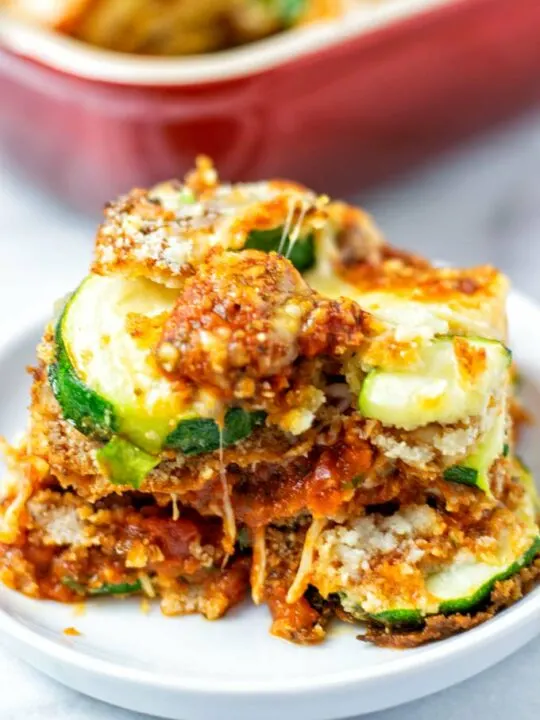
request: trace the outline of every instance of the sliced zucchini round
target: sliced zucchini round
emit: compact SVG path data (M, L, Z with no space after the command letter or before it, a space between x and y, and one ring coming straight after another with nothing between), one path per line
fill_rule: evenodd
M369 371L362 385L359 400L359 411L366 417L376 419L386 425L410 430L432 423L451 424L475 415L484 414L489 398L506 384L511 357L510 352L503 344L493 340L453 337L437 338L427 347L422 350L422 367L409 372L394 372L377 369ZM471 363L476 365L471 372Z
M158 369L152 354L152 334L157 335L162 321L171 310L178 292L141 278L131 279L91 275L80 286L67 305L58 324L57 337L59 356L65 373L76 377L90 392L81 396L90 400L84 409L98 433L104 430L114 430L148 452L158 452L166 436L170 433L186 410L182 395ZM70 387L64 383L63 392L56 395L67 418L75 422L73 415L74 402ZM97 397L115 418L104 427L102 413L95 413ZM64 359L60 356L63 347Z
M61 331L61 324L58 323L56 333L56 361L49 366L48 373L49 383L56 398L62 409L65 418L71 422L79 431L86 435L93 436L99 439L106 439L119 428L112 403L106 400L92 390L79 379L71 363L64 344Z
M445 614L457 612L466 612L477 606L489 596L496 582L510 578L522 568L530 564L540 550L540 537L536 536L529 548L521 557L506 565L501 565L494 575L494 566L474 560L460 564L455 564L428 578L426 584L429 592L440 600L439 612Z
M424 609L396 607L375 613L366 613L361 603L355 600L353 594L341 593L343 605L349 613L361 620L367 617L388 626L415 626L421 624L427 615L461 613L471 612L487 599L498 581L506 580L531 563L540 552L540 536L535 536L527 550L520 556L512 561L503 561L499 564L493 565L465 555L458 555L454 562L426 579L426 589L431 597L429 612Z

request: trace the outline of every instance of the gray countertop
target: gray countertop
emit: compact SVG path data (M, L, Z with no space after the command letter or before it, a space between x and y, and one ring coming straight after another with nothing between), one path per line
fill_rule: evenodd
M381 189L358 196L357 201L373 213L392 243L459 265L494 263L506 271L516 287L540 301L540 114L533 114L517 123L468 144L441 159ZM15 316L18 323L36 316L36 304L42 311L82 276L87 266L95 222L73 214L0 166L0 282L9 284L13 305L0 311L0 324ZM465 683L414 703L370 716L374 720L449 720L475 717L481 720L537 720L540 710L540 691L537 685L540 669L540 637L511 658ZM135 720L141 717L83 697L46 678L8 655L0 641L0 717L4 720Z

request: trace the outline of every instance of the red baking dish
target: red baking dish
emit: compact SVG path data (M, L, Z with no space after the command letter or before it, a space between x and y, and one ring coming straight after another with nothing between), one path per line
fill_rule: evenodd
M60 196L80 208L93 212L105 201L132 187L183 174L192 164L196 153L213 156L223 177L232 180L287 176L333 194L347 194L406 168L453 141L527 107L540 98L540 2L536 0L381 0L354 10L338 20L302 28L246 47L195 58L151 58L123 55L99 50L0 15L0 142L4 153Z

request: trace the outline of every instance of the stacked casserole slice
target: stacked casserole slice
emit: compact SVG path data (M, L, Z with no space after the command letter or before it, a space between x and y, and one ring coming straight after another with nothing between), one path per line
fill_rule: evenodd
M409 646L467 629L519 598L536 581L539 545L533 478L514 456L516 404L513 396L511 353L506 344L506 279L492 268L442 269L386 245L367 214L284 181L222 186L211 164L203 158L183 183L167 182L148 191L136 190L106 208L89 276L60 305L40 344L34 378L29 428L21 446L7 449L10 468L0 517L1 577L6 584L34 597L73 601L86 596L142 594L159 598L164 614L198 613L216 619L248 594L271 608L274 634L298 642L321 641L331 617L367 622L367 638L382 645Z

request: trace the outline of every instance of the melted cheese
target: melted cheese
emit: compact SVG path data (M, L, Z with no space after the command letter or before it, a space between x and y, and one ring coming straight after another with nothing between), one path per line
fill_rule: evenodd
M353 300L375 317L396 327L395 336L397 341L428 340L436 335L453 334L462 334L504 340L504 334L500 328L500 317L495 324L491 315L480 301L476 307L460 302L459 292L449 302L439 302L421 301L410 297L408 292L403 290L391 291L369 291L357 288L339 277L333 270L329 262L325 261L304 277L311 287L323 295L332 298L347 297Z
M221 425L219 427L219 469L220 481L222 486L223 502L223 519L224 533L223 546L227 554L224 560L224 566L226 563L229 555L233 555L237 531L234 511L231 500L229 484L227 480L227 471L224 462L223 429Z
M315 550L317 542L327 523L327 519L314 518L306 535L300 563L296 576L288 592L286 599L287 603L291 604L297 602L303 595L306 590L311 578Z

